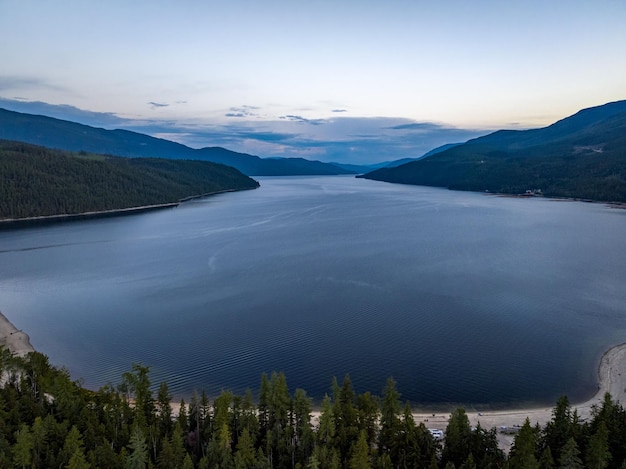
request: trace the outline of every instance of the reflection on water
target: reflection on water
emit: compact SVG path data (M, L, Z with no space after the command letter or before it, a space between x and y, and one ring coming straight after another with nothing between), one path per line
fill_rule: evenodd
M35 347L93 388L118 380L134 361L151 366L154 383L167 380L176 395L187 395L204 387L212 395L225 388L238 392L259 386L261 372L285 371L291 390L299 386L318 399L330 390L332 377L349 373L357 391L380 393L388 376L395 377L403 398L418 404L454 402L511 404L534 401L552 404L562 392L576 400L594 392L595 367L602 351L613 343L626 341L626 237L626 213L599 205L536 199L514 199L429 188L386 184L348 177L261 178L261 189L192 201L178 208L126 217L86 221L0 233L0 307L15 324L28 332Z

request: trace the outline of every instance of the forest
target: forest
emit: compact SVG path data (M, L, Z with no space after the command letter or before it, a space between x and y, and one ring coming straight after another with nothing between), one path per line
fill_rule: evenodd
M312 400L302 388L290 393L284 373L263 374L255 397L250 389L242 396L224 390L212 399L203 391L174 404L167 383L153 384L150 379L150 367L134 363L117 384L109 384L96 391L87 389L71 379L68 370L51 365L47 357L37 352L19 357L0 347L0 468L303 468L443 468L626 468L626 411L607 394L588 421L581 421L565 396L558 399L551 419L543 428L526 421L517 434L509 455L498 447L495 428L471 427L464 409L458 408L452 412L442 441L435 440L423 423L416 424L409 403L402 403L394 380L389 378L379 398L370 392L356 395L348 374L340 384L334 378L315 418Z
M0 220L113 210L152 205L175 203L184 198L228 190L252 189L258 187L258 183L235 169L224 165L194 160L172 160L152 158L124 158L92 154L85 152L71 152L51 149L14 141L0 140Z

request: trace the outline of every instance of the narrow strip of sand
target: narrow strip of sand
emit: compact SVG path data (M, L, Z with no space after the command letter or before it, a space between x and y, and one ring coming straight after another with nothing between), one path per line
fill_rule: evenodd
M17 329L0 311L0 345L5 347L14 354L20 356L25 356L30 352L34 352L35 350L31 344L28 335L24 332Z
M576 409L581 420L590 419L593 405L601 405L606 393L610 393L613 400L623 405L626 400L626 343L611 348L602 356L598 370L598 389L595 395L585 402L572 404L572 408ZM495 427L500 430L503 426L509 428L523 425L527 417L532 425L538 424L542 427L551 420L555 404L549 407L479 412L467 412L470 422L474 426L479 423L484 428L489 429ZM449 419L449 414L443 412L435 414L421 411L414 414L416 422L422 422L429 428L445 430ZM509 450L515 436L499 430L498 439L501 449Z

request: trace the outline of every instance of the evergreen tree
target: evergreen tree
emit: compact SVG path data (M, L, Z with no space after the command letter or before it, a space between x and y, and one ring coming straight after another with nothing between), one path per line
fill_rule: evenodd
M537 435L535 430L531 427L529 419L527 418L516 436L509 456L509 465L510 469L538 469L539 464L536 458L537 446Z
M289 417L291 405L291 398L289 394L286 379L284 373L272 373L270 381L270 396L268 410L268 419L269 431L268 435L269 445L268 457L273 467L284 467L288 466L291 459L291 452L289 448L290 442L288 435L290 430L289 423Z
M132 432L129 444L130 452L126 460L126 465L127 469L144 469L148 462L148 450L143 432L141 430L138 426L135 426Z
M368 469L372 467L370 461L369 446L367 442L367 435L365 430L363 430L359 433L359 437L353 445L351 452L351 456L349 462L349 469Z
M238 442L234 460L234 465L235 469L244 469L253 468L256 463L256 454L253 443L248 430L244 428Z
M597 429L590 439L586 453L586 464L589 469L605 469L608 465L611 458L611 454L609 450L608 437L608 431L605 424L602 420L599 424Z
M32 426L33 452L33 465L36 467L44 467L44 459L48 444L48 436L44 422L41 417L37 416L35 419Z
M556 460L560 461L561 449L570 438L573 437L572 420L572 413L570 403L566 396L562 396L558 399L552 414L553 416L550 422L548 422L544 430L543 444L542 448L549 447L553 456Z
M378 401L369 391L357 396L358 424L359 430L366 430L368 445L372 448L376 446L378 438L379 420L380 413Z
M306 395L306 391L299 389L295 390L293 404L293 424L295 427L294 436L295 462L304 465L309 459L312 453L314 442L314 435L311 422L311 414L312 410L311 399Z
M64 445L60 455L59 456L60 465L63 466L69 464L71 458L77 453L84 453L84 446L80 432L76 426L72 426L65 439Z
M400 396L397 391L395 381L390 377L387 382L383 392L381 407L381 412L380 427L378 443L379 453L390 453L393 447L399 431L400 423L399 415L401 409L399 400ZM397 463L392 456L392 461L395 465Z
M72 456L66 468L69 469L89 469L91 466L87 461L84 453L82 449L77 449Z
M580 457L580 451L576 442L572 436L565 444L562 448L559 469L582 469L584 466Z
M165 439L162 444L162 446L156 461L156 465L157 469L176 469L178 466L175 455L169 440Z
M551 452L550 447L545 447L541 454L539 461L539 468L542 469L553 469L555 466L554 460Z
M459 467L466 461L470 452L471 436L471 429L469 421L464 409L458 407L451 415L445 433L445 443L442 454L442 459L445 464L450 462Z
M13 447L13 459L15 466L25 469L31 465L33 459L32 455L33 447L33 436L27 424L23 424L16 435L16 441Z
M170 394L168 386L166 382L162 382L159 387L155 404L158 420L159 433L161 438L169 436L172 430L172 415L173 413L171 403L172 396Z
M359 437L358 422L358 414L355 405L355 395L349 375L346 375L341 387L337 392L337 396L333 406L333 412L335 420L337 447L342 464L347 464L351 455L350 453L352 445Z

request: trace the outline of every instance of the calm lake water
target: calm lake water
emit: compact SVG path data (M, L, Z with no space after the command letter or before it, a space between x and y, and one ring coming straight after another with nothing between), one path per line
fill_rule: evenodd
M118 381L134 362L151 366L153 383L167 381L177 398L204 388L212 397L223 388L242 394L247 387L257 390L262 372L285 371L291 391L300 386L317 400L331 392L332 378L349 374L357 392L381 393L388 376L394 376L403 399L417 406L450 403L500 405L553 404L562 393L577 401L594 393L599 356L611 345L626 342L626 211L602 205L540 199L519 199L412 186L395 185L347 177L306 177L302 178L261 178L259 190L225 194L183 204L177 208L138 215L0 232L0 308L15 325L29 333L34 346L91 388Z

